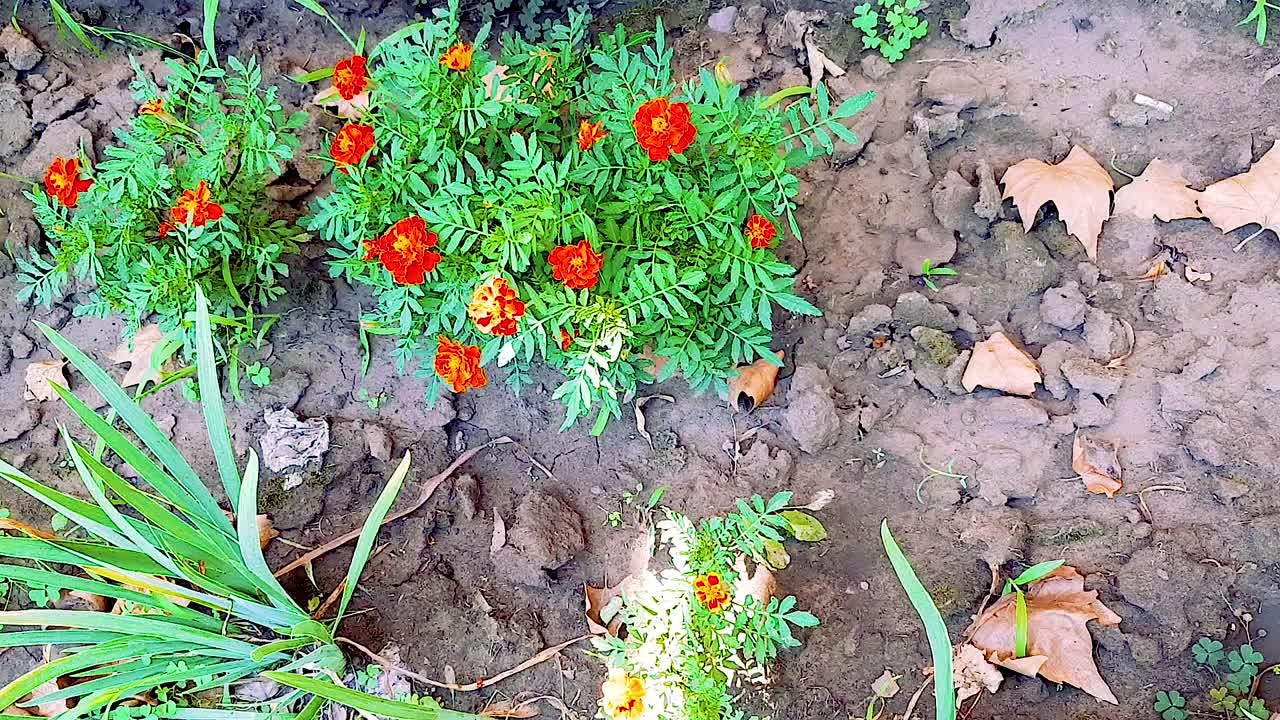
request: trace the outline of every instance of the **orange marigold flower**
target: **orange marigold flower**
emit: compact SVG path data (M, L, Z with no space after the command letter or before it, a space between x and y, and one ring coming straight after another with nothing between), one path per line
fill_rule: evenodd
M379 260L391 274L396 283L407 285L418 285L425 281L425 275L434 271L442 258L440 254L429 249L438 246L439 234L429 230L421 217L412 216L396 222L381 237L365 242L365 260Z
M646 688L643 680L630 675L618 668L612 668L602 686L602 703L605 713L614 720L636 720L644 714L644 698L646 694Z
M366 89L368 82L367 61L364 56L358 55L353 56L338 62L334 69L333 84L342 99L350 101Z
M647 150L651 161L664 161L669 159L672 153L682 154L694 140L697 134L697 129L693 124L690 110L688 104L682 102L672 103L664 96L643 103L632 120L638 143Z
M584 239L575 245L561 246L554 248L547 258L553 269L554 278L570 289L588 289L593 287L599 282L599 274L603 265L603 254L595 253L589 241Z
M185 190L181 195L171 211L173 222L198 227L203 227L209 222L215 222L223 217L224 211L221 205L212 201L210 189L205 180L200 180L195 190Z
M165 111L163 99L154 99L146 101L140 108L139 115L150 115L154 116L163 115Z
M334 137L331 143L331 154L339 171L345 174L349 172L348 166L359 164L367 153L374 148L375 144L374 130L372 126L363 124L349 123L342 127Z
M562 328L560 331L560 346L563 351L568 351L572 345L576 334L570 334L567 329Z
M590 150L594 145L605 137L611 133L604 131L602 122L591 123L589 120L581 120L578 138L578 143L581 150L586 151Z
M744 230L744 234L750 242L751 248L769 248L772 241L777 235L777 229L773 222L758 214L753 214L749 218Z
M159 237L164 238L170 233L176 230L176 226L172 222L164 221L159 225L158 230Z
M440 334L437 351L434 361L435 372L446 382L450 384L454 392L459 393L465 392L469 389L483 388L488 382L484 369L480 366L481 350L478 346L467 346Z
M56 157L47 170L44 180L46 192L68 208L74 208L78 203L79 193L86 191L92 186L93 180L80 178L80 164L78 158L64 159L60 157Z
M718 613L730 604L732 597L726 585L720 575L716 573L709 573L697 578L694 583L696 597L711 613Z
M525 312L525 303L519 300L516 292L505 278L497 277L475 288L472 301L468 307L468 314L482 333L498 336L512 336L516 334L518 321Z
M465 72L471 68L473 59L474 49L472 45L460 42L449 48L441 58L439 62L450 69L461 72Z

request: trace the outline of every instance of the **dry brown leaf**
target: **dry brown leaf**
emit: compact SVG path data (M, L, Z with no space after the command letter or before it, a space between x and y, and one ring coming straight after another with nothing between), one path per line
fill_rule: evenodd
M27 400L47 401L54 397L55 393L50 383L55 382L64 387L69 384L63 369L66 363L64 360L48 360L28 363L25 376L25 396Z
M769 600L773 597L776 589L776 580L774 575L764 564L757 564L754 574L748 575L744 558L739 556L733 567L740 578L734 588L734 600L736 604L743 605L747 597L754 597L760 606L767 605Z
M83 591L77 591L63 590L60 594L59 598L54 604L55 609L80 611L103 612L107 611L110 602L107 597Z
M1026 397L1035 393L1035 385L1043 379L1038 366L1034 359L1010 340L1003 332L996 332L987 340L977 343L962 378L962 384L968 393L980 386Z
M882 675L874 681L871 687L871 691L874 696L884 699L890 699L896 696L900 691L900 687L897 681L901 676L894 676L891 670L886 669Z
M1084 432L1078 431L1073 442L1072 465L1073 469L1084 481L1089 492L1097 494L1103 494L1112 499L1122 487L1122 471L1118 458L1116 445L1110 443L1094 439Z
M1169 268L1164 256L1159 256L1151 262L1150 266L1143 274L1133 279L1136 281L1154 281L1168 273Z
M335 87L331 86L322 90L313 97L312 104L322 107L333 107L339 117L350 120L360 120L367 114L369 107L369 94L367 90L357 95L350 100L343 99Z
M533 718L541 714L534 699L522 702L498 703L490 705L480 712L480 716L484 717L505 718Z
M767 401L774 391L779 372L781 368L764 357L749 365L738 367L736 375L729 380L728 404L731 409L748 414ZM777 360L782 361L785 355L783 351L776 351Z
M1004 199L1012 198L1022 218L1025 230L1030 231L1040 208L1048 202L1053 202L1068 232L1080 241L1091 259L1096 259L1098 239L1104 222L1110 215L1110 192L1115 185L1108 172L1080 147L1074 146L1064 161L1054 166L1036 159L1023 160L1008 169L1000 180L1005 186Z
M259 535L260 543L261 548L265 549L270 542L275 538L280 536L280 532L274 528L269 516L265 514L256 515L256 522Z
M1184 268L1184 277L1189 283L1204 282L1211 282L1213 277L1212 273L1208 272L1202 272L1191 263L1187 263Z
M506 545L507 533L505 523L495 506L493 510L494 521L494 525L491 538L490 551L491 558Z
M19 532L34 538L49 540L54 540L58 537L52 533L34 527L12 518L0 518L0 531L8 531Z
M659 355L653 350L651 346L645 346L639 357L649 360L653 365L647 371L656 379L662 372L669 360L669 358ZM679 369L674 373L673 377L680 375Z
M1155 158L1150 162L1144 172L1127 185L1115 192L1115 215L1125 214L1146 220L1156 217L1165 222L1182 219L1203 217L1196 203L1200 193L1187 187L1188 183L1179 166Z
M1226 233L1250 224L1257 224L1280 235L1280 142L1246 172L1208 186L1199 197L1199 208L1211 223Z
M64 699L43 703L39 702L39 698L70 686L70 678L57 678L48 681L38 687L28 696L27 701L36 701L37 705L24 707L25 711L37 716L51 718L67 711L70 707L70 699Z
M121 384L125 388L156 382L160 379L159 370L152 368L152 355L164 342L166 338L157 324L150 324L138 330L131 342L123 342L106 356L116 364L129 363L130 366Z
M590 634L601 635L607 633L616 637L622 626L622 619L618 612L621 608L623 596L632 592L644 582L652 552L652 539L647 530L634 537L629 544L629 550L625 577L612 586L606 587L584 586L585 613Z
M650 400L662 400L669 403L675 403L675 399L673 396L664 394L657 394L638 397L634 402L633 406L634 410L637 432L646 439L652 449L654 445L651 435L647 430L647 420L644 414L644 407Z
M988 661L983 652L968 642L953 650L953 679L956 690L956 702L960 703L968 698L978 694L984 689L993 694L999 689L1003 680L1003 676L998 667Z
M1072 685L1103 701L1118 705L1115 697L1100 674L1093 659L1092 640L1087 624L1092 619L1109 626L1118 625L1122 619L1097 599L1097 591L1084 591L1084 578L1073 567L1063 566L1029 587L1025 594L1028 620L1027 657L1015 659L1016 594L1011 593L1003 596L978 617L968 631L972 644L985 653L989 661L1026 674L1031 670L1050 681Z

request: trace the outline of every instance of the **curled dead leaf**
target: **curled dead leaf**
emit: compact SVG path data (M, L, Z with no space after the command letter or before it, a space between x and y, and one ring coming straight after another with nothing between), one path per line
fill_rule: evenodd
M122 387L144 386L148 383L157 382L160 378L160 371L152 364L155 351L164 345L166 338L158 325L150 324L138 330L131 341L122 342L118 347L106 356L117 364L129 363L129 368L121 384Z
M1053 202L1068 232L1076 237L1085 248L1089 258L1096 259L1098 241L1104 221L1110 216L1110 193L1115 185L1107 171L1082 148L1075 146L1061 163L1052 165L1036 159L1023 160L1009 168L1000 180L1005 186L1003 199L1012 198L1022 219L1025 231L1030 231L1034 224L1037 212L1046 203Z
M989 661L1023 674L1037 674L1052 682L1069 684L1079 688L1096 698L1114 704L1118 702L1099 672L1093 658L1092 638L1086 623L1095 620L1107 626L1118 625L1122 619L1098 600L1097 591L1084 591L1084 578L1073 566L1063 566L1031 585L1025 593L1027 613L1027 657L1015 658L1016 596L1013 592L1000 598L976 619L967 632L973 645L983 652Z
M1090 493L1103 494L1112 499L1122 487L1122 471L1115 444L1095 439L1084 432L1078 431L1075 436L1072 455L1072 468L1083 480Z
M957 693L956 700L959 704L968 698L978 694L984 689L993 694L999 689L1003 680L1003 676L998 667L988 661L984 653L968 642L953 650L953 680Z
M757 563L754 574L748 574L744 558L740 555L735 563L734 568L738 575L738 580L734 588L734 602L740 605L744 604L748 597L754 598L759 605L764 606L774 596L776 589L776 579L772 571L763 565Z
M728 404L730 408L739 412L750 413L770 398L774 391L780 369L780 364L785 355L783 351L776 351L777 365L764 357L749 365L738 367L736 375L729 380Z
M490 705L480 712L480 716L498 718L533 718L541 714L535 699L521 702L503 702Z
M55 609L96 612L107 612L110 602L107 597L83 591L77 591L63 590L54 605Z
M260 514L255 517L256 525L259 537L260 547L264 550L272 540L280 536L279 531L275 530L269 516L265 514ZM230 511L224 511L224 513L233 524L236 520L236 514Z
M647 420L644 414L644 408L647 403L652 400L662 400L669 403L675 403L675 399L673 396L664 394L656 394L638 397L634 402L633 408L634 410L637 432L650 444L651 450L654 446L652 437L647 430Z
M505 522L495 506L493 510L494 521L494 525L491 538L490 553L491 557L493 556L506 545L507 534Z
M1002 332L996 332L988 339L976 344L962 378L962 386L970 393L980 386L1018 395L1029 396L1035 393L1035 385L1043 379L1038 366L1032 357L1016 345Z
M47 702L39 702L42 697L70 686L72 678L60 677L46 682L35 689L23 703L25 711L35 716L51 718L66 712L72 706L69 698ZM27 704L34 702L34 705Z
M616 637L622 626L622 618L619 613L625 596L641 586L645 582L648 571L648 566L653 550L653 538L647 530L639 534L630 541L626 568L624 577L614 585L607 587L584 585L585 613L590 634L601 635L607 633Z
M895 676L891 670L886 669L882 675L873 682L871 689L872 694L876 697L884 699L890 699L896 696L900 691L900 687L897 681L901 676Z
M1184 277L1189 283L1204 282L1211 282L1213 277L1212 273L1200 271L1196 266L1188 262L1184 267Z
M1179 167L1156 158L1150 162L1144 172L1131 183L1119 189L1115 195L1115 215L1131 215L1149 221L1153 216L1165 222L1182 219L1203 217L1197 204L1200 193L1187 187L1188 183Z
M798 509L808 510L814 512L820 511L829 505L835 499L835 492L831 489L824 489L815 494L810 502L804 505L794 506Z
M47 540L54 540L58 537L52 533L34 527L12 518L0 518L0 531L8 531L19 532L33 538L37 538Z
M1169 267L1166 257L1162 255L1154 258L1146 271L1141 275L1133 279L1136 281L1154 281L1168 273Z
M64 387L69 384L64 372L65 360L49 360L47 361L35 361L28 364L25 376L25 398L29 400L46 401L54 397L55 393L50 383L55 382Z
M342 118L350 120L361 120L369 111L369 94L367 90L349 100L342 98L335 87L331 86L322 90L313 97L312 104L322 107L334 108L337 115Z

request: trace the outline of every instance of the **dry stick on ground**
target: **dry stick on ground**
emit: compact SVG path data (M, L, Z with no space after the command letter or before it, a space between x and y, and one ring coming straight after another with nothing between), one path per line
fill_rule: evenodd
M509 437L503 436L478 447L468 450L461 455L443 471L427 482L418 498L412 505L387 516L380 525L385 525L413 513L422 507L430 498L438 487L460 467L477 454L487 449L504 444L519 444ZM293 561L275 573L275 577L282 577L333 550L359 537L362 530L358 528L323 545Z
M516 666L489 678L482 678L472 683L462 685L448 682L440 682L396 665L368 648L347 638L339 637L337 641L348 645L358 650L383 667L432 686L462 692L469 692L482 689L537 665L550 659L567 647L592 637L590 633L544 649L532 657Z
M1145 493L1156 491L1172 491L1186 493L1187 489L1181 486L1167 485L1155 485L1143 489L1138 494L1139 502L1142 513L1149 524L1154 524L1154 518L1145 500Z

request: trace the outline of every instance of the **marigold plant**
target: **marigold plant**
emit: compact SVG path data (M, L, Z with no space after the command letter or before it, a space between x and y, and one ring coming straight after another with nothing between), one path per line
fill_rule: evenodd
M211 52L202 52L196 62L167 61L171 72L163 91L138 68L132 89L142 104L137 115L95 166L81 158L58 158L49 168L42 185L28 194L48 241L46 251L19 257L20 298L48 305L60 296L73 276L91 285L91 300L75 309L76 315L123 315L127 338L146 323L157 322L169 340L163 348L190 356L195 289L202 288L218 321L217 337L225 358L233 361L232 378L238 378L237 346L260 335L272 320L257 311L284 292L279 279L288 272L282 256L295 250L296 230L271 215L266 186L299 144L294 132L305 122L305 113L286 117L274 87L264 87L258 64L230 59L223 69Z
M456 379L432 371L439 338L481 349L481 365L498 364L516 389L528 384L535 361L547 362L567 376L554 395L566 404L565 427L595 411L594 433L621 414L621 398L654 375L653 357L667 359L658 380L680 373L696 390L723 385L738 364L769 357L774 307L813 315L820 311L793 291L795 269L775 256L782 228L800 236L793 212L799 181L788 170L833 150L836 138L855 139L842 122L870 102L869 93L834 106L825 87L793 89L770 98L750 97L706 71L680 82L663 31L637 36L620 29L593 44L587 40L587 17L576 14L537 45L509 35L491 55L485 27L473 37L461 35L454 7L385 39L363 57L368 73L368 111L339 130L334 141L335 191L316 203L307 226L334 244L332 272L373 288L380 302L360 319L367 330L397 337L396 361L434 379L428 397ZM354 124L370 128L371 149L346 140Z
M732 704L744 684L767 684L770 666L781 649L800 645L791 628L817 626L817 617L796 608L796 597L773 598L768 566L778 569L789 558L781 543L786 534L814 540L822 526L811 515L788 507L792 494L784 491L767 500L759 496L737 503L737 512L695 523L682 514L667 510L665 519L658 523L659 537L670 553L672 567L635 578L615 615L606 606L601 619L606 623L622 623L627 630L619 636L603 635L592 641L610 669L601 690L601 715L608 720L719 720L744 717ZM745 567L748 559L759 566L750 575Z

